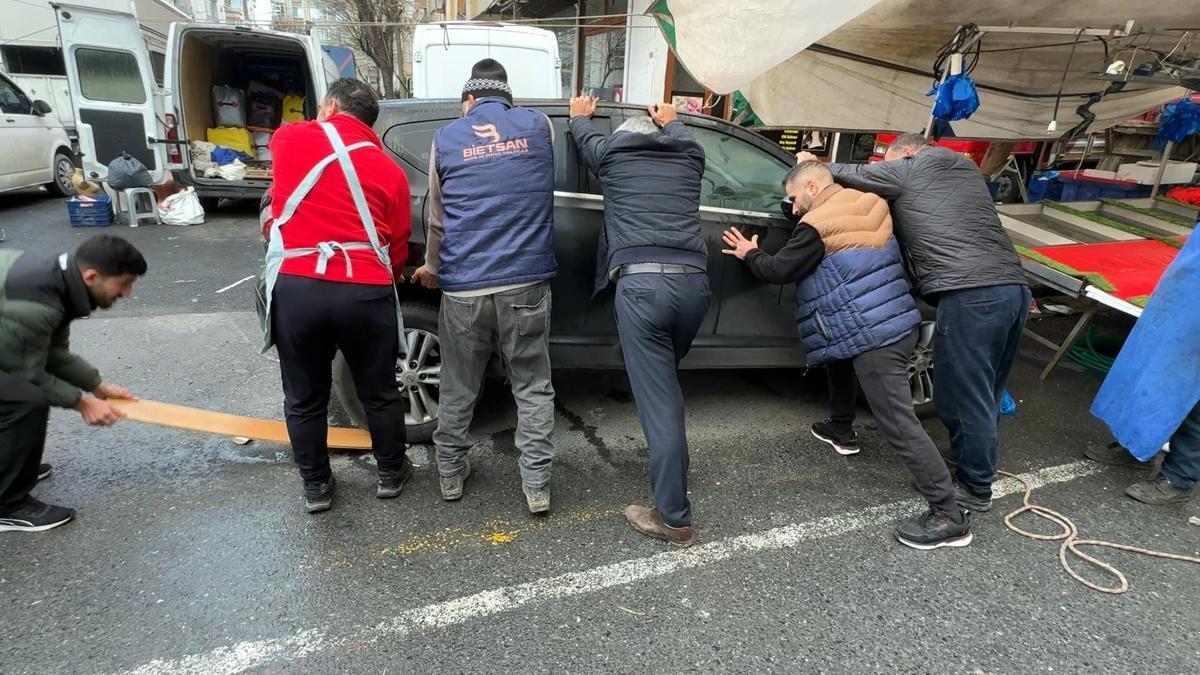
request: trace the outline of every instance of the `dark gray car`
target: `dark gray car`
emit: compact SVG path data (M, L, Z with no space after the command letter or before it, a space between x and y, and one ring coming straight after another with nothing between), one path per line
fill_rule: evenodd
M800 368L806 363L794 320L794 286L766 285L754 279L742 263L721 253L721 231L736 224L749 236L757 233L764 249L773 253L789 238L794 225L780 213L781 180L795 158L759 135L721 120L704 116L680 115L707 154L701 199L702 231L709 251L708 266L714 296L704 323L683 368ZM555 241L560 273L552 282L555 309L552 320L551 355L555 369L623 368L610 291L593 298L597 242L602 222L603 201L598 180L583 167L567 128L568 108L564 101L523 102L548 114L556 132ZM376 129L389 152L407 174L412 190L413 235L408 258L410 272L423 261L429 155L433 133L462 114L459 101L383 101ZM409 439L414 442L428 441L437 423L440 358L437 335L439 294L410 284L399 285L409 343L409 357L397 364L396 379L405 396ZM931 324L924 324L910 370L915 403L921 411L932 402L931 342L934 330ZM365 419L346 364L339 357L334 366L334 392L355 423L363 425ZM643 107L605 103L592 118L601 132L609 133L631 115L646 115Z

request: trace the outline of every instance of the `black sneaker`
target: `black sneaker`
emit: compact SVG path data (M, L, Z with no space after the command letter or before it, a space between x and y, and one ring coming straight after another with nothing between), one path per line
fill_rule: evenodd
M963 509L972 512L988 512L992 507L992 500L990 496L986 497L979 497L960 485L955 485L955 499L958 506Z
M48 477L52 474L53 470L52 465L47 463L42 463L39 465L37 479L39 481Z
M852 429L848 432L837 430L830 420L814 423L811 427L811 433L817 439L830 445L839 454L845 456L858 454L860 451L857 432Z
M306 512L313 514L331 509L332 505L332 498L336 480L331 476L327 482L305 482L303 490Z
M379 471L378 476L378 482L376 496L381 499L389 499L397 497L401 494L404 485L412 476L414 472L413 464L406 461L403 469L396 471Z
M1146 468L1152 464L1139 462L1130 452L1118 443L1114 442L1102 447L1090 447L1085 450L1084 454L1087 459L1104 465Z
M960 510L957 518L937 512L931 509L923 515L900 524L895 530L895 536L904 545L921 550L931 550L942 547L965 547L972 542L973 536L970 532L970 518L968 513Z
M0 517L0 531L16 531L39 532L49 530L60 526L71 520L76 512L72 509L43 503L32 497L28 497L21 505L7 514Z

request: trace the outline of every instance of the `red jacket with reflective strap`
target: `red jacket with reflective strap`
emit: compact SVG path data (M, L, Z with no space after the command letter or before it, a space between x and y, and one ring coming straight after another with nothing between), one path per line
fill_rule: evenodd
M399 277L407 259L407 246L411 232L410 189L405 174L385 152L379 139L370 127L351 115L339 114L326 120L335 127L346 147L366 140L376 147L353 150L350 154L382 244L388 246L394 274ZM340 164L335 161L329 165L281 231L285 249L311 248L322 242L369 242ZM314 165L333 152L328 138L317 121L287 123L274 133L270 142L274 179L271 189L271 217L279 219L290 196ZM335 248L324 275L316 273L317 254L286 259L280 273L339 282L384 285L393 283L393 275L383 268L373 250L351 250L347 252L351 261L353 277L348 276L343 251Z

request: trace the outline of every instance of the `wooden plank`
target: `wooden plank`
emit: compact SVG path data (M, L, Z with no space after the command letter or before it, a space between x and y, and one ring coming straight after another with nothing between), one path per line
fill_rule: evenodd
M234 437L245 437L260 441L291 445L285 422L247 417L152 401L111 400L112 405L125 412L128 420L199 432ZM371 450L371 437L366 430L335 427L330 427L328 441L329 448L356 450Z

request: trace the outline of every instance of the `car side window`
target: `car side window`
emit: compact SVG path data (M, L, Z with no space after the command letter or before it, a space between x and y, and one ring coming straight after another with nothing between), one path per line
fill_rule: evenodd
M393 153L422 173L427 175L433 138L437 131L453 120L443 119L395 125L385 132L382 140L385 146Z
M779 201L783 193L781 182L789 168L787 163L767 151L735 136L710 129L689 126L689 130L705 151L706 164L701 193L701 206L707 206L778 214Z
M0 79L0 112L7 114L31 114L32 110L32 104L26 96L17 88L5 79Z
M556 190L577 193L601 195L602 191L599 179L585 167L574 139L570 134L567 115L551 117L555 133ZM592 121L597 130L606 136L611 134L612 125L609 117L594 116Z

